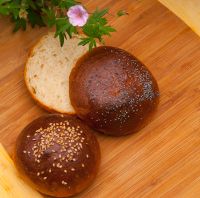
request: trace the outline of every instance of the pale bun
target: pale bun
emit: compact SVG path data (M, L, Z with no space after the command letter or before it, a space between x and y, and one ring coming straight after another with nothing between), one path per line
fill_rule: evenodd
M55 33L51 32L41 38L31 51L25 66L24 78L25 76L25 83L33 99L37 101L41 106L48 110L52 112L66 113L71 114L75 114L74 108L71 105L69 97L69 77L71 70L79 58L88 51L88 46L78 46L80 39L76 36L66 40L63 47L60 46L59 38L54 38L54 34Z

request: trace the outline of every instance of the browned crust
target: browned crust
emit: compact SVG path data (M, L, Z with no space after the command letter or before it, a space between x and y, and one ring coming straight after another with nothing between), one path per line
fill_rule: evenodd
M68 114L73 115L77 114L75 112L71 112L59 111L58 110L46 105L39 100L37 98L33 93L28 85L29 84L26 73L27 73L27 65L30 57L32 57L33 53L34 50L37 45L39 45L39 44L44 38L45 34L44 36L42 36L30 50L28 56L28 57L25 64L24 71L24 78L25 84L31 96L38 105L41 106L41 107L49 112L53 113L57 113Z
M156 81L152 74L144 65L144 64L131 54L121 49L108 46L102 46L104 47L99 47L81 57L77 62L70 75L69 87L70 99L73 106L78 116L82 119L89 125L95 129L108 135L119 136L130 134L136 132L144 127L148 123L156 109L159 101L159 89Z
M22 132L19 136L17 140L15 150L14 159L16 166L20 173L20 176L31 186L38 191L47 195L58 197L68 197L79 193L91 185L97 174L99 169L100 161L101 156L100 149L98 142L94 135L92 130L82 122L74 116L69 115L63 116L57 114L55 115L49 115L43 116L35 120L28 125ZM59 170L56 168L50 173L45 173L48 178L52 175L53 171L58 171L53 177L53 181L55 181L55 183L48 179L41 182L41 176L36 176L36 172L38 171L40 166L37 166L34 161L34 157L30 154L27 160L23 151L25 147L28 151L32 151L33 141L31 138L34 137L38 138L38 136L34 136L36 128L45 127L49 121L57 123L61 121L67 120L67 119L76 125L80 126L80 130L83 130L81 137L85 137L87 144L83 142L83 148L82 153L76 162L67 162L64 166L68 168L72 166L75 167L80 167L80 165L83 161L85 164L85 169L77 169L77 173L70 173L68 177L69 184L70 188L64 187L59 183L62 177L61 169ZM41 160L43 161L42 165L45 171L52 167L50 165L53 161L52 157L50 159ZM56 150L56 153L52 153L58 157L60 153L60 149L55 146L52 147ZM88 153L90 157L87 160L84 156ZM30 135L30 139L27 141L27 135ZM79 175L78 179L74 176L77 174ZM44 163L47 161L48 160L48 164ZM34 164L33 166L30 164Z

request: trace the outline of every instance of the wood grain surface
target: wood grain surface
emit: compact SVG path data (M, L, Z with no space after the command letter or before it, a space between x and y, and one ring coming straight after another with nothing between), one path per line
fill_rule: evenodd
M110 38L105 39L108 45L120 47L132 53L145 63L152 72L157 80L160 88L161 98L158 110L153 120L149 125L139 132L133 135L119 138L109 137L96 133L101 146L102 156L102 162L98 176L93 185L75 198L144 198L148 197L156 198L160 197L167 198L196 198L200 197L200 38L194 33L179 19L171 12L155 0L89 0L85 0L86 5L89 10L93 10L97 5L101 8L110 7L113 14L120 9L127 9L130 15L120 18L116 18L111 15L109 17L110 22L119 31ZM33 101L25 87L23 77L24 64L30 49L34 44L47 30L37 28L33 30L30 27L27 32L20 32L12 34L13 25L5 18L0 20L0 136L0 140L12 156L12 154L17 136L27 123L47 112L42 109Z
M200 22L199 24L200 18L200 1L198 0L159 0L159 2L160 2L168 8L184 21L184 22L200 36Z

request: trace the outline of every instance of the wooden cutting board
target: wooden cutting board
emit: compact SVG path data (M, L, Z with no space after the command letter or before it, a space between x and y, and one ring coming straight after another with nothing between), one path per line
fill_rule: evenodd
M137 134L119 138L109 137L96 133L101 146L102 156L102 162L98 176L93 185L76 198L143 198L150 197L155 198L159 197L174 198L196 198L200 197L200 38L194 33L178 18L161 4L155 0L94 0L85 0L86 6L92 11L97 5L101 8L110 6L113 13L120 9L128 9L129 16L118 18L109 16L112 25L116 27L118 32L114 33L112 37L107 39L107 44L123 48L132 53L144 62L149 68L157 79L160 88L161 96L160 104L156 115L151 123ZM46 33L46 29L30 29L26 32L11 33L12 25L8 19L0 19L0 26L0 140L12 156L16 138L25 125L39 116L48 113L37 106L28 93L25 87L23 79L23 71L28 52L40 36Z
M159 0L159 1L173 12L179 17L189 26L200 36L200 22L199 24L200 18L200 1L198 0Z

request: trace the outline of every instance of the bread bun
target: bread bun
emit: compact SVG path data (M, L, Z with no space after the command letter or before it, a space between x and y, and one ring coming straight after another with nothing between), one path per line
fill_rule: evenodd
M74 36L72 39L67 39L65 42L63 47L61 47L58 38L54 38L54 33L50 33L47 35L43 36L40 40L34 47L31 52L26 64L25 69L25 82L29 91L34 99L43 107L48 110L54 112L73 114L75 113L73 108L70 103L69 94L69 76L72 68L75 64L79 57L80 57L89 50L87 46L78 46L79 41L80 42L79 38Z
M159 91L156 81L148 69L137 59L135 57L124 50L112 47L105 46L96 48L79 59L76 65L72 70L70 75L69 90L71 102L78 116L95 129L108 135L119 136L133 133L139 130L147 124L147 122L155 110L159 100Z
M32 187L45 194L56 197L66 197L74 195L80 192L89 186L92 182L97 174L98 169L100 162L100 150L99 145L93 133L92 129L88 128L84 123L74 116L48 115L39 118L30 123L22 132L19 136L17 140L15 156L15 163L21 175Z

